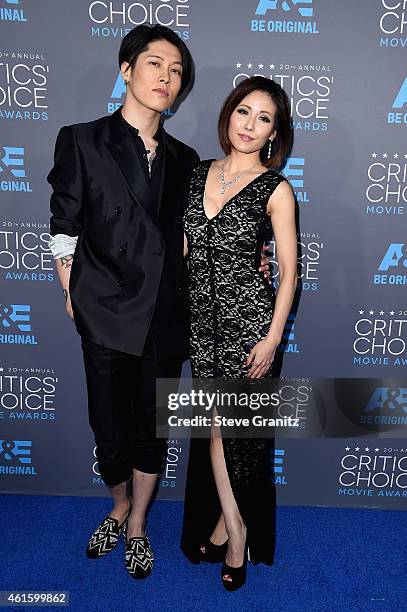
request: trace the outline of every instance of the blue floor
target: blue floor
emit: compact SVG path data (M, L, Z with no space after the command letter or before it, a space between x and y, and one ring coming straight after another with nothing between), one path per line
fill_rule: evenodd
M156 558L153 575L145 581L136 581L128 576L123 564L123 544L101 560L87 560L84 550L89 534L110 508L108 499L98 498L48 497L5 495L0 498L1 534L0 568L0 590L64 590L70 592L70 607L61 609L87 612L168 611L278 611L345 611L366 612L375 611L398 612L407 611L407 522L405 512L320 508L282 507L278 509L278 537L276 561L272 568L249 565L247 582L244 588L234 593L225 592L220 582L218 565L190 565L178 549L183 504L176 502L155 502L149 520L149 532Z

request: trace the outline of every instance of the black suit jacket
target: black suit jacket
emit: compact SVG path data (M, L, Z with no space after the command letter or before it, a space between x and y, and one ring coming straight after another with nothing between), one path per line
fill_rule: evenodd
M135 155L130 133L119 114L120 109L113 114L92 122L63 127L58 134L55 150L54 165L47 179L54 189L51 199L51 235L60 233L79 237L72 267L70 281L70 291L76 326L79 334L103 346L140 356L151 323L159 359L186 358L188 350L187 323L185 301L186 273L183 255L183 236L182 219L190 176L193 167L199 158L194 150L163 131L163 168L159 204L153 202L150 188L139 158Z

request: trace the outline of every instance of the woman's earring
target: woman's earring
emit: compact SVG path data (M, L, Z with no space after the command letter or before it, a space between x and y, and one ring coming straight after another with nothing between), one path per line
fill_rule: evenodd
M268 155L267 156L269 160L271 157L272 141L270 140L269 139Z

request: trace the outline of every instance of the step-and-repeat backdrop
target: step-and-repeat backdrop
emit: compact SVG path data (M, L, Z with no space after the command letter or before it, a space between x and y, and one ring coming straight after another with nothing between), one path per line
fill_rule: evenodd
M94 119L113 112L123 101L124 87L118 71L117 55L122 37L135 25L147 22L169 25L189 45L196 63L196 87L179 108L168 111L165 129L198 150L202 158L219 155L216 133L217 117L223 99L241 79L258 74L280 82L291 100L296 143L284 170L296 193L300 218L298 235L301 296L298 309L290 315L285 334L283 376L302 382L287 399L286 414L300 417L304 437L277 439L272 461L280 503L287 504L404 508L407 496L407 383L406 379L407 281L407 0L203 0L52 0L0 0L0 186L1 208L0 247L1 304L0 309L0 488L6 492L107 495L100 477L91 433L88 427L84 377L79 339L67 315L49 249L49 187L45 179L51 166L55 139L60 126ZM313 422L312 377L371 379L364 394L357 385L338 386L342 406L357 429L340 438L307 435L308 422ZM175 439L169 442L168 459L160 490L161 498L182 500L189 443Z

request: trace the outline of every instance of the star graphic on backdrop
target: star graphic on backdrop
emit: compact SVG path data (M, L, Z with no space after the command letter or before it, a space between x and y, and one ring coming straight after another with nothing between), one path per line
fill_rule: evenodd
M252 63L248 63L247 66L250 70L252 67Z
M365 447L365 451L369 451L369 447Z
M345 451L349 451L350 449L350 447L346 447L345 450Z
M382 157L385 158L389 157L388 156L388 154L387 153L383 153Z
M355 451L359 451L361 449L359 447L355 447Z
M390 315L394 315L395 313L393 310L389 312Z
M274 69L275 65L274 64L270 64L270 69ZM406 156L407 158L407 155Z
M0 372L3 372L3 367L0 367Z
M398 159L399 156L398 153L396 153L392 156L396 159Z
M359 310L359 314L362 315L364 314L364 310Z
M236 68L241 68L242 64L239 62L237 63L236 64Z
M377 153L375 152L372 153L372 158L377 158Z
M376 451L374 452L377 452L381 449L378 448L373 449Z
M370 315L373 315L374 313L373 309L372 311L371 309L369 312Z
M407 160L407 152L405 155L404 153L404 158L406 158Z
M258 64L258 68L261 69L265 68L264 67L264 64Z
M378 313L381 315L385 314L384 313L384 311L382 310Z

